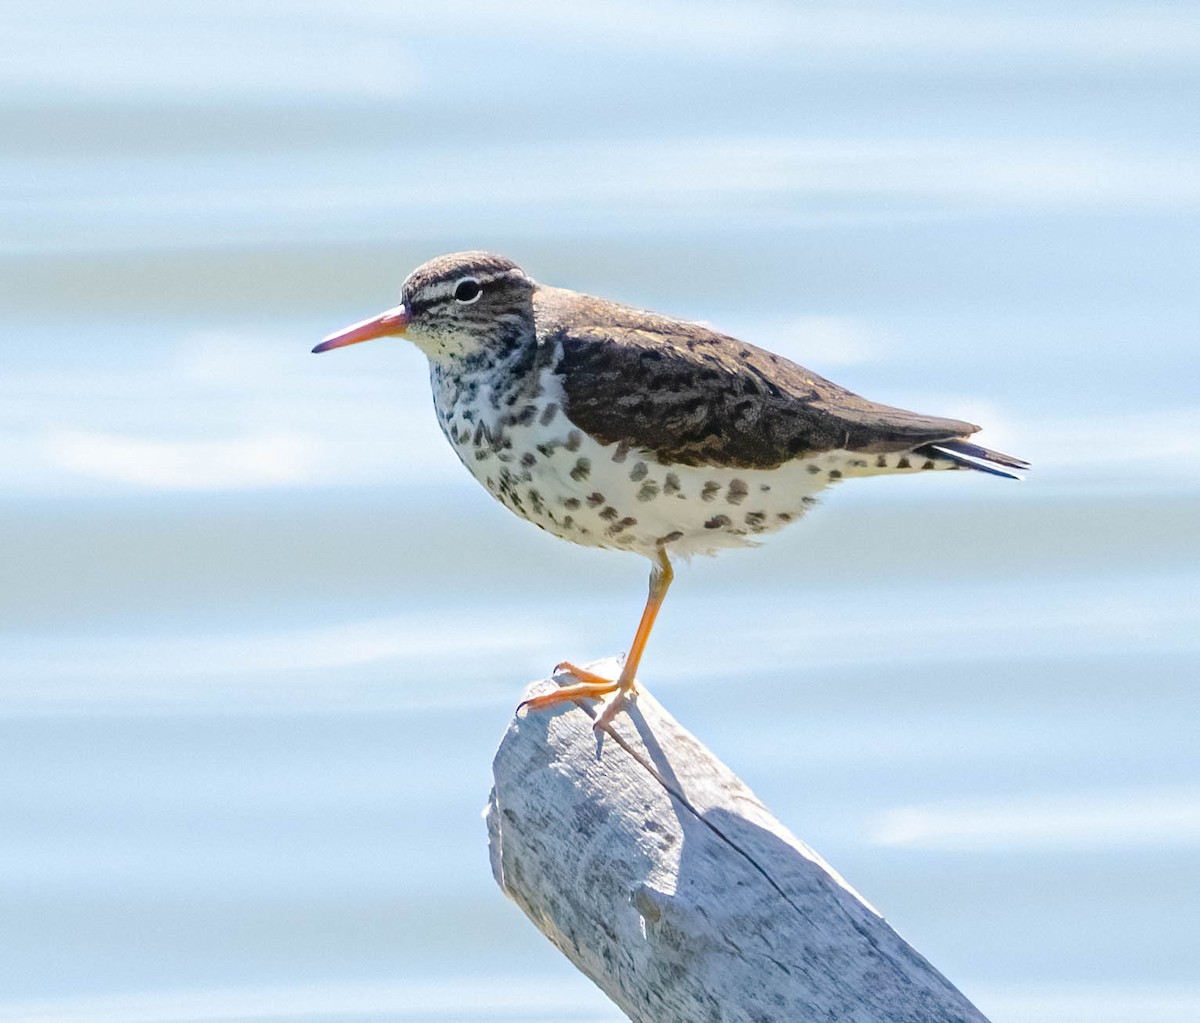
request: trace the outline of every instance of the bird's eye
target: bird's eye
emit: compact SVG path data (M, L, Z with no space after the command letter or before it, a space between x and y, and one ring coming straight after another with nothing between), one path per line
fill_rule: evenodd
M479 281L472 277L464 277L457 282L454 292L454 299L463 304L469 304L478 300L482 293L482 287Z

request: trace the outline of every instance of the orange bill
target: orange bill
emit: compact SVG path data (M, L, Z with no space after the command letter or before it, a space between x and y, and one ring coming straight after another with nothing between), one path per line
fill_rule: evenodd
M314 354L386 336L400 335L404 333L410 320L410 314L405 305L401 304L375 317L361 321L328 336L313 349Z

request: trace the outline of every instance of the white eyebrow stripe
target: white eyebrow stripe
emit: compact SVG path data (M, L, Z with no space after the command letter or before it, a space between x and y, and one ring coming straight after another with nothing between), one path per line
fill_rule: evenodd
M442 282L424 287L412 297L427 302L439 301L451 297L458 281L453 282Z
M453 279L447 279L423 286L412 294L412 299L424 302L436 302L450 298L461 281L466 278L474 278L483 287L514 276L525 277L521 271L514 269L479 273L465 272Z

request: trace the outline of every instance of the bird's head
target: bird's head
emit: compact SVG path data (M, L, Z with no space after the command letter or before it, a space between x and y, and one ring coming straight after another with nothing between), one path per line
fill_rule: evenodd
M532 296L537 284L509 259L485 252L463 252L438 257L416 268L402 284L402 304L326 337L313 351L317 353L381 337L401 335L421 348L432 361L450 365L480 358L499 359L534 337Z

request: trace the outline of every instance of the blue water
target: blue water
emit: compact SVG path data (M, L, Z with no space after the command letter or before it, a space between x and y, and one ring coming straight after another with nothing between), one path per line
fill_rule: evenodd
M1185 4L738 4L170 4L115 1L3 10L0 109L0 1020L619 1020L619 1013L501 897L490 877L482 819L493 752L524 685L565 657L583 661L625 649L645 590L644 562L555 542L504 512L468 479L436 430L420 354L383 341L314 360L307 351L325 332L394 304L402 275L432 254L473 246L511 254L539 279L718 324L880 400L986 423L984 441L1036 463L1024 484L957 474L851 483L766 547L682 567L641 671L654 693L997 1023L1159 1023L1200 1019L1200 756L1197 752L1200 664L1200 297L1200 12Z

